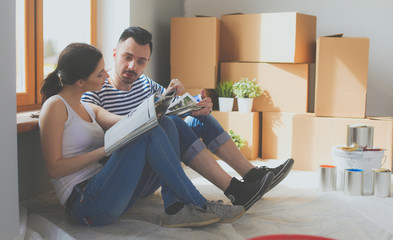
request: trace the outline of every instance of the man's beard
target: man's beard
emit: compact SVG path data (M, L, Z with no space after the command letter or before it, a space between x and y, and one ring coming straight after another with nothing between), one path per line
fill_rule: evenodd
M139 75L135 72L131 70L127 70L129 71L125 71L119 76L121 80L124 84L131 84L137 80L140 76L141 75ZM134 77L125 77L123 76L124 74L129 75L134 75Z

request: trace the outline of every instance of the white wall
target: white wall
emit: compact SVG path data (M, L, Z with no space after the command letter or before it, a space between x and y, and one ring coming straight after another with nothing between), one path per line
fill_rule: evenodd
M103 52L107 68L113 68L112 50L121 34L124 29L130 26L140 26L153 33L153 53L151 61L146 69L145 73L154 80L166 86L170 79L170 49L170 18L173 16L183 16L184 6L184 0L147 0L143 1L137 0L118 0L114 1L108 0L98 0L98 46Z
M5 0L0 2L0 27L1 31L0 58L0 71L2 76L0 92L1 99L0 104L1 117L0 132L0 161L1 165L0 170L0 226L1 239L13 239L18 235L19 229L19 211L18 188L17 156L16 103L16 86L15 82L16 76L16 68L15 17L15 5L14 0Z
M170 77L170 21L171 17L183 16L184 7L183 0L147 0L143 1L137 0L131 0L130 10L131 14L130 24L140 26L150 31L153 35L153 54L146 72L151 78L165 86L169 83Z
M97 0L97 47L102 51L107 69L112 69L114 64L112 56L113 49L116 45L118 39L125 28L129 27L130 15L130 0L117 0L113 1L107 0Z
M368 37L370 40L370 45L367 106L366 110L367 116L393 116L393 69L392 65L393 61L393 17L393 1L389 0L379 0L375 1L369 0L332 0L328 1L318 0L216 0L185 0L185 16L190 17L199 14L220 17L222 14L239 12L246 13L289 12L300 12L317 16L317 37L337 33L344 33L344 36L351 37Z

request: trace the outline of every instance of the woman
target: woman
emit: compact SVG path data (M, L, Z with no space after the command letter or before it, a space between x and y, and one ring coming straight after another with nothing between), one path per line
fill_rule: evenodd
M74 43L67 46L60 55L57 68L45 78L41 90L43 105L41 109L39 121L43 154L48 171L60 202L65 208L78 222L88 225L103 225L111 223L122 215L139 199L153 192L161 185L165 211L162 225L169 227L184 227L201 226L220 221L232 221L240 217L244 211L242 207L207 201L198 191L185 174L180 164L178 146L178 134L173 122L169 118L163 117L160 125L140 136L130 143L112 154L104 166L98 162L105 158L104 143L104 132L122 118L92 104L80 102L81 95L87 91L100 90L108 75L104 68L104 62L101 52L93 46L81 43Z

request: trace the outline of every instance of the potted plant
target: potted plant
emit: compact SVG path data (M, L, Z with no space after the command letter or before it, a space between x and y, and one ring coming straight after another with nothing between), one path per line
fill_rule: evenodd
M235 144L239 149L245 146L246 144L246 143L245 139L240 136L239 134L235 134L233 130L229 130L229 134L232 139L233 140Z
M260 96L262 91L261 90L259 86L256 82L256 79L250 80L247 78L242 77L239 81L233 84L233 92L238 100L238 104L239 112L251 112L252 108L253 100L256 97Z
M232 89L233 83L228 81L223 81L218 84L215 91L217 92L218 96L219 106L219 110L223 112L231 112L233 107L234 97L233 99Z

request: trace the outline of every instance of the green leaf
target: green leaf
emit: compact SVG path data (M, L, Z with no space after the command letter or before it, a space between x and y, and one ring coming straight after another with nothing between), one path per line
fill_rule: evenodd
M254 78L252 81L247 78L242 77L239 82L234 83L232 88L233 90L233 92L237 98L254 98L260 96L262 92L259 85L256 83L256 79Z
M232 82L227 81L223 81L218 84L215 90L217 93L219 97L232 97L232 86L233 86Z
M246 143L245 139L240 136L239 134L235 134L233 130L229 130L229 134L232 139L233 140L235 144L239 149L245 146L246 144Z

